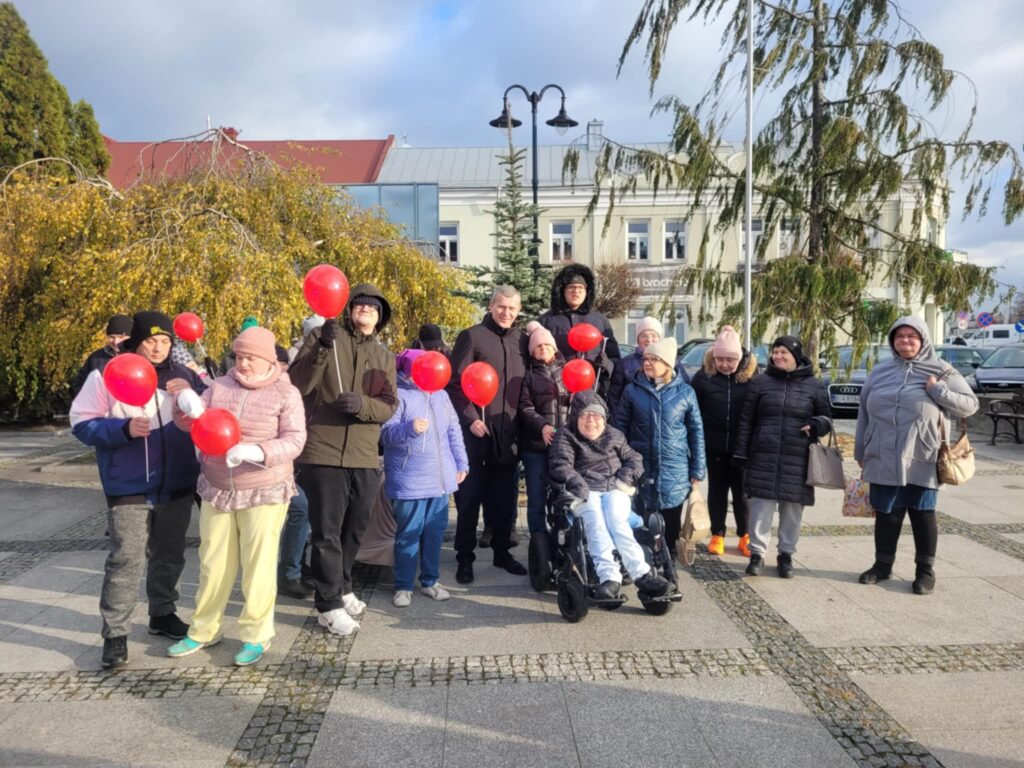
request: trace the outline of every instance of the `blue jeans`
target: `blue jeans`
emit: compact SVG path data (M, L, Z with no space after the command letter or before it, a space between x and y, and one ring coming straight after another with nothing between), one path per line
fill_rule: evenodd
M420 585L427 588L438 582L439 574L439 562L443 538L448 522L448 495L424 499L408 500L392 499L396 530L394 549L394 572L395 590L412 591L418 565L420 570Z
M546 485L547 479L548 453L539 451L523 450L519 453L524 469L527 494L527 519L530 534L546 531L545 518Z
M310 534L309 513L309 504L306 494L300 486L296 485L298 493L290 500L281 534L278 574L281 580L298 580L301 576L301 564L307 540Z

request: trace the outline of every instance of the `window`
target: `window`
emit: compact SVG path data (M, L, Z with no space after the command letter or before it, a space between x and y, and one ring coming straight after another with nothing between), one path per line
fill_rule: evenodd
M665 260L676 260L681 261L685 260L686 252L686 239L687 229L685 220L667 220L664 224L664 239L665 247L664 256Z
M779 243L780 257L788 256L798 251L802 247L801 238L801 231L800 220L795 218L782 218L780 225L780 238Z
M763 220L755 218L751 222L751 231L754 237L753 244L753 263L757 264L761 259L758 254L758 250L763 231ZM741 250L738 260L738 265L745 265L747 249L746 234L745 224L742 225Z
M552 261L571 261L573 257L573 223L570 221L559 221L552 222L550 238L551 248L550 255Z
M458 244L458 222L442 222L439 226L439 248L440 260L445 263L458 264L459 259Z
M627 224L627 239L626 248L628 260L638 260L647 261L649 257L650 222L646 221L629 221Z

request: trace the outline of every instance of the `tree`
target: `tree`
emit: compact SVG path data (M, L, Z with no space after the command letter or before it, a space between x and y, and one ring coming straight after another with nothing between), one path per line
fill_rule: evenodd
M629 265L624 263L603 263L595 268L596 295L593 307L610 319L621 317L632 308L640 294L640 288Z
M968 306L970 296L994 294L993 270L955 262L927 235L930 224L948 219L951 193L946 176L956 170L963 187L964 215L985 215L995 176L1005 172L1003 219L1009 224L1024 211L1024 174L1018 154L1007 142L972 139L973 108L960 134L943 138L932 131L929 115L945 103L960 75L945 68L941 51L925 41L890 0L755 0L755 88L779 94L778 107L753 139L755 209L767 234L788 219L800 228L799 249L765 264L752 283L755 339L773 325L779 329L795 326L807 340L813 360L818 343L829 347L842 332L863 348L883 320L896 315L900 307L884 302L864 302L866 288L882 276L897 282L905 302L913 295L931 296L938 306ZM691 195L692 212L704 206L717 213L713 228L721 233L741 223L745 204L744 171L728 166L722 136L736 102L733 74L745 57L747 20L744 0L735 0L723 36L724 57L711 87L692 108L673 96L660 99L655 108L672 114L674 125L667 155L608 143L598 160L593 211L605 185L610 201L606 228L614 201L636 190L638 179ZM723 0L645 0L619 58L620 71L633 46L646 38L646 58L652 95L672 30L680 20L716 21L729 4ZM694 264L681 268L676 287L700 295L699 321L738 320L742 312L742 276L722 269L720 248L716 260L706 228ZM888 227L879 222L883 205L900 193L912 203L909 228ZM570 153L564 169L573 174L579 160ZM756 258L763 260L769 237L762 237ZM714 308L727 302L722 319L713 316Z
M49 72L47 60L33 40L25 23L9 1L0 4L0 128L0 167L14 167L33 159L48 157L66 158L88 175L99 176L107 169L110 160L91 106L82 100L72 105L64 86Z
M109 184L73 173L71 180L46 174L51 163L36 163L0 183L4 204L0 209L0 283L0 402L7 418L46 417L67 407L67 383L88 352L102 344L104 325L111 314L158 308L172 316L185 310L199 313L205 321L204 346L217 359L227 350L245 315L254 314L286 347L299 332L302 318L309 314L301 288L304 274L318 263L333 263L345 272L351 283L375 282L389 299L394 312L384 340L394 347L405 343L425 321L458 330L472 323L473 307L454 295L463 288L462 274L422 255L391 223L374 213L362 211L319 182L311 169L283 170L266 157L250 152L231 165L216 162L217 151L206 151L209 165L197 168L188 179L159 178L117 193ZM202 141L220 141L219 130L196 137Z
M494 288L501 285L511 285L518 289L522 298L522 318L535 318L550 307L551 269L541 266L530 245L539 244L533 218L540 214L542 210L524 200L522 182L522 164L527 150L513 148L510 129L508 135L508 153L499 157L499 162L504 171L505 182L493 211L496 233L496 264L494 268L478 267L471 269L474 275L472 297L483 306L487 306Z

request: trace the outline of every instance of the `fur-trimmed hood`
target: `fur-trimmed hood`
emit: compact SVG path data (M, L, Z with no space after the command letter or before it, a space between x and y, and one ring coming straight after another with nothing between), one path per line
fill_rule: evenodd
M569 264L559 271L552 280L551 297L551 313L563 313L569 311L564 298L564 289L574 277L580 276L586 281L586 296L581 306L574 311L581 314L587 314L593 309L596 285L592 270L584 264Z
M736 371L736 379L737 383L745 383L755 376L758 369L757 357L745 350ZM713 357L713 350L710 346L704 355L703 367L704 373L708 376L720 375L715 365Z

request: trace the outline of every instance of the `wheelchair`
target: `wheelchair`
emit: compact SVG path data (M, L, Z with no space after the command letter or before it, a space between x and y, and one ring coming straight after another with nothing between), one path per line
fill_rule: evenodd
M550 487L546 503L546 531L531 534L528 553L528 569L531 586L538 592L557 590L557 602L562 618L571 623L582 621L593 604L606 610L617 610L629 599L621 594L612 599L595 598L595 590L600 584L592 559L587 548L583 519L572 513L570 508L576 499L560 488ZM658 616L666 614L674 603L681 600L674 563L664 537L664 518L656 511L647 516L647 523L633 528L633 533L653 571L666 579L671 586L664 596L646 595L638 590L638 596L645 611Z

